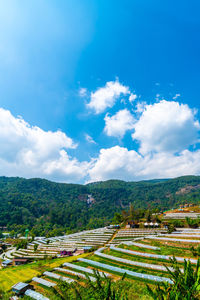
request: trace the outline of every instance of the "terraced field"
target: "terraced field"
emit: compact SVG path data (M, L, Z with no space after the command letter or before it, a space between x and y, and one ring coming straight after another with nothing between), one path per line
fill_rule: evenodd
M0 285L1 289L6 291L10 290L12 286L18 282L22 281L27 282L25 281L29 281L35 276L40 276L43 271L47 270L51 270L52 268L59 267L62 263L66 262L70 262L77 259L77 258L73 256L71 257L59 258L51 260L46 260L35 262L28 264L20 266L14 267L10 267L3 269L0 270ZM76 257L85 257L86 255L87 254L83 254L79 256Z
M158 282L166 282L173 284L172 280L169 276L165 266L171 267L170 259L175 256L181 269L183 269L184 259L191 261L194 267L198 261L192 254L190 249L191 245L197 246L200 242L199 234L199 229L189 230L186 234L186 230L180 230L170 235L160 230L144 230L131 229L127 230L120 230L113 235L114 232L100 235L98 231L92 237L93 240L98 240L99 249L94 252L86 254L85 257L75 257L73 262L67 262L55 267L50 267L45 270L39 275L34 274L31 283L34 287L36 292L39 293L48 299L52 299L50 286L57 288L57 285L60 280L70 283L78 280L84 284L87 273L92 281L96 281L93 269L98 269L103 277L103 272L108 276L113 277L116 281L126 272L126 281L135 283L133 286L143 286L144 290L138 289L138 295L136 290L134 298L137 299L150 299L145 291L145 283L153 285ZM104 235L109 234L110 240ZM76 236L81 237L80 233ZM61 242L59 237L59 244Z
M102 228L80 232L74 234L49 238L36 237L34 241L28 244L27 249L18 249L20 250L13 249L4 254L4 259L11 259L15 257L20 257L36 259L42 259L47 257L58 257L62 251L69 251L73 252L76 250L84 250L85 247L97 247L102 246L108 242L112 237L116 229L109 229L105 228Z

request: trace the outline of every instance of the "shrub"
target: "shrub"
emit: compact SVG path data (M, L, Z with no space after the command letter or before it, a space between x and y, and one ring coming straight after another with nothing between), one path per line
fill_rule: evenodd
M200 258L198 260L195 271L193 268L189 260L184 262L184 271L182 272L177 263L176 259L175 258L171 259L172 268L174 268L174 272L167 267L166 268L170 277L174 284L163 283L157 284L155 291L149 286L147 285L148 292L153 299L165 300L169 299L170 300L191 300L200 299Z

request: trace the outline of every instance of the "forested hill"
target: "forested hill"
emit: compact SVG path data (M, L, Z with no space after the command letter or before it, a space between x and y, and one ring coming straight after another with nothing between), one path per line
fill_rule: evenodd
M29 179L0 177L0 226L11 226L15 225L15 228L33 228L36 234L46 231L63 229L75 230L102 226L108 223L112 218L115 212L121 212L121 210L127 209L131 202L135 208L159 208L163 210L174 207L181 203L189 202L194 203L200 203L200 176L186 176L174 179L166 180L157 180L134 182L127 182L116 180L112 180L84 185L57 183L42 179ZM88 195L92 194L92 202L88 204Z

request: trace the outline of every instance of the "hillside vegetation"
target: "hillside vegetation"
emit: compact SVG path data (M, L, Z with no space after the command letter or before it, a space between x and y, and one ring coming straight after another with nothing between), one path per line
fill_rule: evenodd
M144 208L165 210L177 206L181 203L200 203L200 176L186 176L174 179L166 180L157 180L134 182L127 182L116 180L111 180L103 182L92 183L87 185L57 183L42 179L29 179L0 177L0 226L6 226L17 231L23 231L27 228L31 229L33 234L45 234L51 231L51 234L60 234L64 231L73 231L104 226L112 220L115 212L120 212L128 208L131 202L135 208ZM90 193L94 199L92 203L86 202Z

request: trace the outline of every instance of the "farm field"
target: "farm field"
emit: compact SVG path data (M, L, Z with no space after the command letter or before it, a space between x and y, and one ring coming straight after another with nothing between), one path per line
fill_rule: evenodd
M108 242L112 237L115 232L115 229L109 229L105 228L101 228L93 230L89 230L76 233L64 236L52 237L53 238L36 237L34 241L29 242L26 249L18 249L18 250L14 248L10 251L4 254L4 259L11 259L15 257L21 257L35 259L43 259L47 257L57 257L64 251L73 253L77 250L84 251L85 247L89 248L102 246Z
M85 257L86 255L87 254L83 254L77 257L70 257L54 259L39 261L35 263L31 263L29 264L16 267L11 267L3 269L0 270L0 288L6 291L10 290L12 286L18 282L23 281L23 282L28 281L30 281L34 276L38 276L44 272L45 270L54 268L59 266L63 263L66 262L70 262L75 260L79 257Z
M48 299L54 299L52 292L51 285L55 290L59 290L60 282L66 282L70 285L77 281L84 286L88 275L93 283L96 281L94 270L98 270L103 279L103 273L109 278L114 279L113 284L120 279L125 273L125 278L123 282L119 281L122 286L122 291L127 290L128 299L151 299L147 292L146 283L153 287L159 282L164 282L170 284L174 284L167 271L166 266L173 272L174 270L171 264L171 259L175 256L179 267L183 272L184 264L184 259L190 260L192 264L192 268L196 268L197 260L190 248L192 244L181 237L186 234L182 231L176 234L179 238L174 238L174 233L170 234L155 230L157 231L146 229L140 230L141 237L138 238L138 230L133 229L108 232L104 229L99 229L94 232L80 233L63 238L59 237L51 238L52 242L47 244L50 247L58 243L62 249L67 245L66 240L77 244L81 241L87 243L90 241L98 241L98 248L93 252L67 258L61 258L44 260L20 267L13 267L0 271L0 283L3 288L7 290L15 283L21 281L29 281L34 288L36 292L42 295ZM188 239L200 241L197 233L198 229L188 232ZM167 240L158 239L165 237ZM194 246L198 247L198 241ZM117 239L120 235L120 241Z

